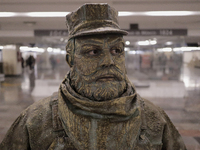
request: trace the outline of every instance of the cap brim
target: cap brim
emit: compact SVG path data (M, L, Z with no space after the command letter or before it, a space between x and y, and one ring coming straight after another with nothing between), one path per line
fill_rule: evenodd
M100 34L116 34L127 35L128 33L127 31L114 28L108 27L100 27L102 28L91 29L93 30L82 31L70 36L69 39L76 37L83 36L91 35Z

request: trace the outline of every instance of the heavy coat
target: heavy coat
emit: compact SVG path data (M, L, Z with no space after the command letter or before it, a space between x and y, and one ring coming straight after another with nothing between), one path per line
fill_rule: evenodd
M0 145L0 150L56 150L77 150L76 143L73 143L73 139L68 138L70 134L64 130L61 115L59 115L59 102L58 93L56 93L52 96L44 99L35 103L22 112L21 114L12 125L4 139ZM140 119L139 124L139 128L135 128L132 134L136 133L136 137L134 141L132 141L133 145L131 149L138 150L146 150L150 149L161 150L182 150L186 149L180 135L168 117L162 109L154 105L147 100L142 99L138 94L137 96L137 100L140 104L141 112L139 115ZM107 149L111 149L114 140L119 142L118 138L119 139L128 144L129 142L123 140L123 135L119 131L118 134L112 134L116 136L111 140L106 141L105 145L101 144L100 147L97 143L93 149L106 149L106 145L112 145L107 147ZM122 126L127 125L127 121L122 121L122 125ZM114 122L107 122L107 127ZM128 120L133 120L136 118L134 116ZM113 124L120 124L121 122L117 122ZM91 147L87 148L91 150ZM120 147L116 149L121 149ZM123 130L123 127L120 128ZM138 124L138 122L135 123ZM100 136L103 137L103 135Z

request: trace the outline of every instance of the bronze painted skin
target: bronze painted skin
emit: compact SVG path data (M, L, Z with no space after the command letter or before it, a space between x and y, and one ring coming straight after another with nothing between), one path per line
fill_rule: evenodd
M105 4L87 4L67 16L67 20L70 37L66 48L67 52L66 59L71 69L61 84L58 92L49 97L39 101L25 109L12 125L4 139L0 145L1 150L89 150L184 150L186 149L180 135L164 111L147 100L140 97L126 75L125 64L124 43L123 36L126 32L119 29L114 9ZM95 17L97 24L93 22Z

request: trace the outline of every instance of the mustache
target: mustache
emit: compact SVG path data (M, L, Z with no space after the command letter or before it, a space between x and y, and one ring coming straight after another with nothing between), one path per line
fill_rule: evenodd
M113 77L117 80L120 81L124 79L124 74L120 69L115 66L109 66L111 67L101 68L97 69L96 71L89 75L84 75L81 77L85 78L83 79L89 82L93 82L98 80L99 79L103 77Z

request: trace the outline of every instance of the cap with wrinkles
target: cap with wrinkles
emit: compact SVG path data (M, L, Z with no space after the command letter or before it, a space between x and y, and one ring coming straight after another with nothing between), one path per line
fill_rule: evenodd
M66 22L68 29L69 35L69 39L80 36L90 35L97 34L115 33L119 34L126 35L129 33L127 31L123 30L120 29L119 24L117 18L117 11L113 10L115 9L111 7L107 4L105 3L95 4L97 3L93 3L89 4L85 4L76 10L77 11L72 12L66 16Z

